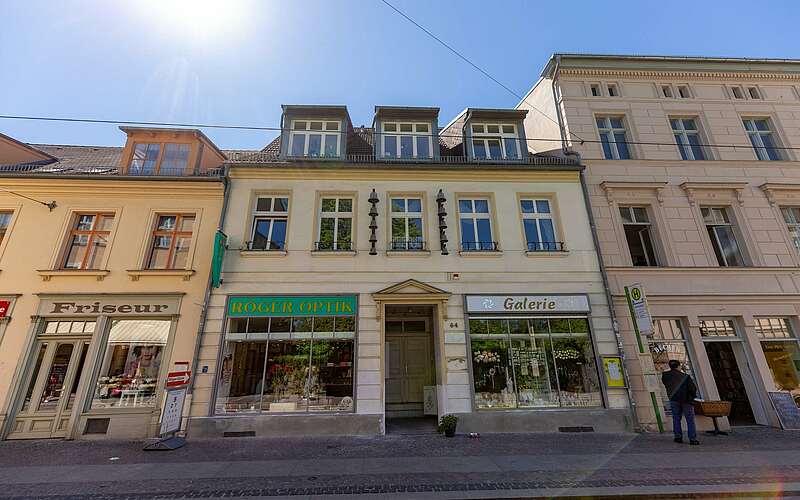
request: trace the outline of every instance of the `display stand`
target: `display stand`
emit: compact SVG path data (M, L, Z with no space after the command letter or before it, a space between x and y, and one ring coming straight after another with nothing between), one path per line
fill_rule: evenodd
M160 430L160 437L158 441L145 445L143 450L148 451L170 451L184 446L186 442L184 438L176 435L180 429L184 403L186 394L185 386L180 388L167 390L162 412Z

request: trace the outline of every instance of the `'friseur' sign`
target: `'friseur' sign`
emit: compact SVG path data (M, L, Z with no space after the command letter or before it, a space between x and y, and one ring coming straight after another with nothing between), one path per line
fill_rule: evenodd
M229 298L228 307L228 317L275 316L346 316L355 315L356 307L356 296L234 296Z

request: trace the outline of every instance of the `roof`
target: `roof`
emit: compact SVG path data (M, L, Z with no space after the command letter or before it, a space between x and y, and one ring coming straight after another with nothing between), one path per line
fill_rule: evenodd
M52 160L37 162L0 165L0 174L4 171L56 174L85 174L89 175L112 174L117 174L119 163L123 147L93 146L55 145L38 144L32 146L54 159Z
M118 128L127 134L130 132L147 132L160 133L165 132L182 134L192 134L211 147L222 159L226 159L225 154L200 130L196 128L183 128L161 127L145 127L125 126L121 126Z
M23 142L17 140L7 135L0 133L0 140L4 140L36 156L41 156L45 159L54 160L57 159L43 151Z
M375 106L374 119L381 118L414 119L426 119L437 120L437 126L438 122L439 107L419 107L397 106Z

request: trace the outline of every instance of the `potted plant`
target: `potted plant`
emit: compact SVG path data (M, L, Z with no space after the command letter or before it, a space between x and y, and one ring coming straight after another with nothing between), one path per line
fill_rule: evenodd
M452 414L448 414L441 417L439 424L438 429L440 433L444 433L446 437L454 437L458 421L458 417Z

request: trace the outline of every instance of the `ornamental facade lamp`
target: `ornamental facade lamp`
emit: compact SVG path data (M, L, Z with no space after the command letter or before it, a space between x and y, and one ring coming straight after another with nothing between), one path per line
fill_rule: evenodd
M373 188L368 201L371 207L369 214L371 221L369 227L371 231L370 239L369 239L371 246L369 254L372 255L377 255L376 245L377 241L376 231L378 227L377 222L378 211L377 210L377 205L379 201L377 194L374 188Z
M447 227L445 218L447 214L445 207L446 198L441 188L437 194L436 200L438 208L439 235L441 252L442 255L448 255L447 244L448 240L446 234Z

